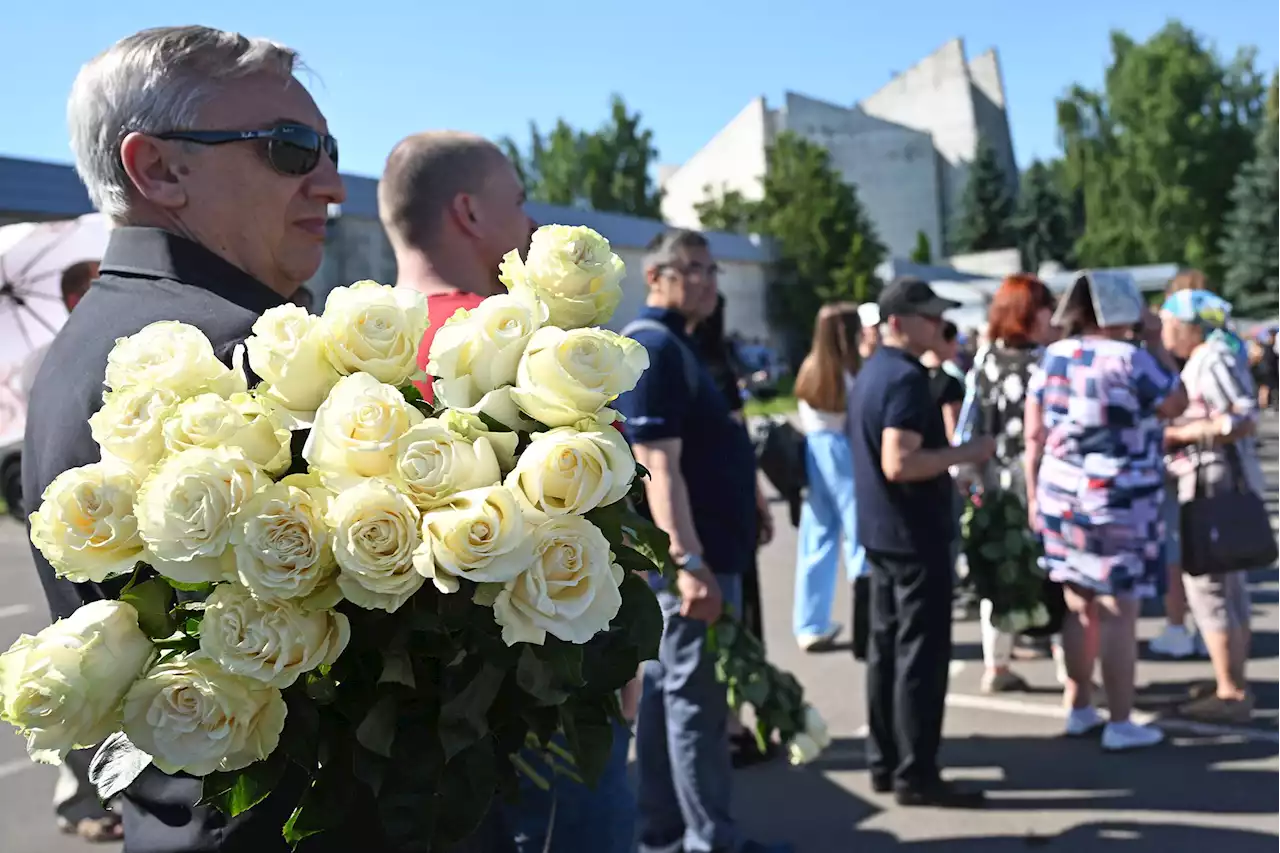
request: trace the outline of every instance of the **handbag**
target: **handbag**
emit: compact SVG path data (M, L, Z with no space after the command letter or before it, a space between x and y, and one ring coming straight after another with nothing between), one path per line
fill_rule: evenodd
M1269 515L1262 498L1249 489L1244 476L1238 448L1228 443L1223 451L1231 473L1231 488L1209 487L1202 473L1204 469L1197 452L1194 499L1180 507L1182 567L1188 575L1199 576L1268 567L1277 559L1278 550Z

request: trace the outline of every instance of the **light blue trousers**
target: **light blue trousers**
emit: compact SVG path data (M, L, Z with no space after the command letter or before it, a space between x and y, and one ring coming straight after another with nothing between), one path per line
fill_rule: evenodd
M831 613L837 580L841 543L848 577L852 580L865 572L865 552L857 539L853 472L849 444L843 432L819 431L806 436L806 460L808 487L801 515L798 545L793 631L797 637L824 633L831 626Z

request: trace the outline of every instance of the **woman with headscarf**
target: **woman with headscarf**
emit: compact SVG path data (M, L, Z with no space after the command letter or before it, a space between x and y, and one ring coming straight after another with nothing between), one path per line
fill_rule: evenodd
M1265 494L1266 484L1253 437L1259 415L1243 342L1227 328L1231 305L1206 290L1184 290L1171 294L1161 307L1163 341L1168 350L1185 362L1180 375L1190 401L1180 419L1165 429L1164 444L1171 453L1168 471L1176 477L1178 503L1187 505L1195 498L1198 484L1215 491L1244 486L1258 495ZM1213 721L1244 722L1250 719L1254 704L1244 675L1250 647L1250 603L1244 571L1183 576L1187 602L1215 670L1215 685L1204 690L1182 709L1185 714Z

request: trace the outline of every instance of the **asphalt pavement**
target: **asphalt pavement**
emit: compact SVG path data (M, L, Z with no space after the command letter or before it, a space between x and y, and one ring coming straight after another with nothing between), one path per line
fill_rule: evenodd
M1274 853L1278 842L1277 808L1280 795L1277 735L1278 582L1275 569L1252 574L1254 645L1249 675L1259 705L1249 726L1198 726L1178 719L1172 710L1191 684L1212 678L1208 661L1165 662L1146 653L1145 642L1160 632L1163 622L1154 611L1139 624L1144 647L1138 669L1140 708L1170 732L1166 743L1146 752L1118 755L1102 754L1096 740L1066 740L1060 736L1064 715L1051 661L1021 661L1015 666L1032 687L1029 693L982 696L978 688L981 669L977 622L957 621L943 755L948 777L969 781L988 790L989 806L981 811L903 809L871 791L863 756L865 712L864 671L845 647L823 654L800 653L790 635L796 537L781 507L775 509L778 537L761 555L766 643L773 661L795 673L830 725L836 743L815 763L798 769L779 761L736 772L735 811L746 835L769 841L791 841L797 853L905 851L909 853L1001 853L1039 845L1062 851ZM0 724L0 853L66 853L87 850L89 845L57 833L50 804L56 772L29 763L19 738ZM0 650L22 632L34 633L47 623L47 612L19 524L0 520ZM1271 513L1276 517L1277 475L1276 417L1266 418L1261 451L1269 482ZM842 584L836 616L849 613L849 591Z

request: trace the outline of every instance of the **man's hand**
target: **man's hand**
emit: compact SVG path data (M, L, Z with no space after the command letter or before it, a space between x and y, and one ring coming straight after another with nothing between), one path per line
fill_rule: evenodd
M994 439L986 435L981 435L960 446L970 455L970 464L981 464L991 459L994 454L996 447Z
M707 567L694 570L680 569L677 580L677 586L682 599L680 615L687 618L703 621L709 624L714 623L720 616L723 608L721 591L713 573Z

